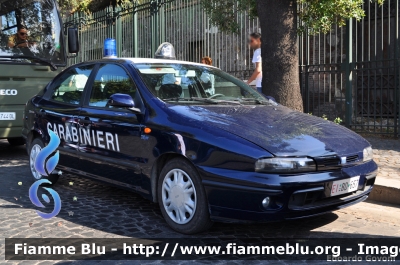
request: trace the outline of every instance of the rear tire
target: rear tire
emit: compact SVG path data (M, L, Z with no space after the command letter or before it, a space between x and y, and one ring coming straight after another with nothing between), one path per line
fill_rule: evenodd
M210 219L208 202L206 194L200 178L197 172L189 162L182 158L175 158L167 163L162 170L159 178L157 192L159 205L163 216L166 221L171 228L176 231L183 234L196 234L208 230L213 224Z
M20 146L25 145L25 141L24 138L20 137L21 138L9 138L7 139L10 145L13 146Z
M36 170L34 164L36 160L38 153L46 146L41 138L35 138L29 146L29 153L28 151L30 164L31 173L35 181L42 179L48 179L52 184L53 185L57 182L59 178L59 174L51 174L47 177L42 175L38 172Z

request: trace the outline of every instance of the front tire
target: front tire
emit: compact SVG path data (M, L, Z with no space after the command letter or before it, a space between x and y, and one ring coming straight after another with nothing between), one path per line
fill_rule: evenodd
M208 200L199 176L197 172L189 162L181 158L176 158L167 163L162 170L158 182L158 187L157 192L159 205L163 216L166 221L171 228L176 231L183 234L195 234L209 229L212 225L209 214Z
M57 182L59 178L59 174L51 174L47 177L42 175L38 172L37 173L36 169L34 165L36 160L36 158L39 153L45 146L43 140L40 138L35 138L29 146L29 155L30 167L32 175L35 181L42 179L48 179L52 184L53 185Z

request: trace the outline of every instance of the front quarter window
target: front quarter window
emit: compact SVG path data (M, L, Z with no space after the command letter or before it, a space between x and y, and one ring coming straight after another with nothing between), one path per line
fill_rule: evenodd
M95 78L91 93L89 104L90 107L113 108L108 104L111 96L115 94L123 94L130 95L135 100L137 90L135 85L130 77L127 73L121 66L112 64L105 64L100 66L100 68Z

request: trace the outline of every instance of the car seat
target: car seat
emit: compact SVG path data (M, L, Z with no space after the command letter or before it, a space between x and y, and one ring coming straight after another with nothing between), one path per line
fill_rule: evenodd
M79 104L81 97L83 92L81 91L68 91L70 92L65 92L61 97L62 101L66 103L73 104Z
M7 47L8 49L8 39L9 39L8 35L1 33L0 34L0 46L3 47Z
M188 87L189 91L189 95L191 98L194 97L198 97L197 91L196 90L193 85L189 85Z
M177 98L181 97L183 90L181 86L180 85L172 84L165 84L161 86L158 92L158 94L159 98L164 99L173 98Z
M92 89L92 93L90 99L90 105L96 105L97 107L98 102L101 102L105 100L106 98L104 92L102 91L101 82L95 81Z

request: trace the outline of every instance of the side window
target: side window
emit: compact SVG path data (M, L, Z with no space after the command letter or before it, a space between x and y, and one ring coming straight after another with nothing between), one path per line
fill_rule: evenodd
M98 107L108 107L108 101L112 95L117 93L126 94L130 95L135 100L136 91L136 87L132 80L123 68L117 65L111 64L106 64L101 66L96 76L93 86L89 103L89 106Z
M83 91L85 87L91 73L95 65L88 65L90 66L85 66L74 68L68 70L59 78L55 82L52 86L52 90L53 92L52 97L51 95L52 100L70 104L78 105L83 94Z

